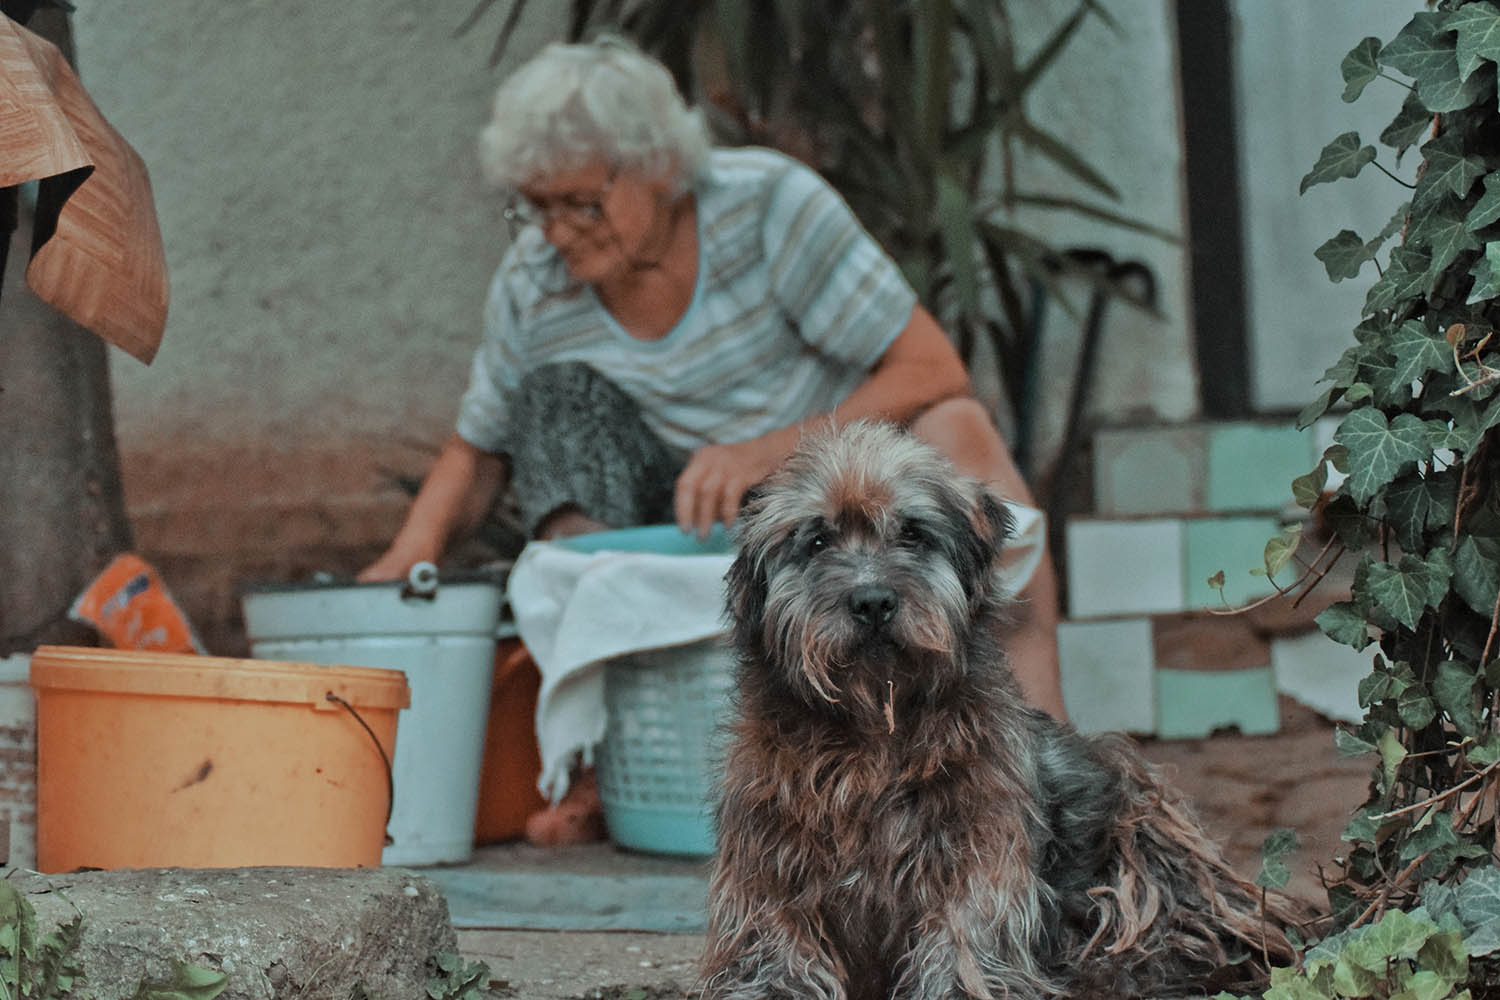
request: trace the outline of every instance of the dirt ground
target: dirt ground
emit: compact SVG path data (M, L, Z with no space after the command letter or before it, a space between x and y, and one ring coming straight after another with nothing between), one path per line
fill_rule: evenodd
M1261 842L1270 831L1285 826L1296 831L1303 847L1291 862L1293 877L1287 891L1315 908L1325 903L1318 871L1338 854L1340 833L1350 813L1363 802L1371 764L1364 759L1339 759L1332 746L1333 723L1285 697L1281 700L1282 727L1274 736L1250 737L1224 732L1202 740L1175 741L1143 740L1144 753L1192 800L1207 830L1225 846L1227 856L1239 872L1253 878L1259 871ZM536 1000L674 1000L687 996L703 941L701 935L467 930L459 933L460 947L467 956L485 961L492 971L494 997Z

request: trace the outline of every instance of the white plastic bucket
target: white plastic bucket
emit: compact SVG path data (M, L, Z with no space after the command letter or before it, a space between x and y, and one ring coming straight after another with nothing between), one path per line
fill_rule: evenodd
M248 589L241 598L253 657L394 669L405 672L411 693L411 707L401 713L393 770L395 793L389 829L393 842L382 851L383 865L414 866L464 862L472 858L479 787L503 586L494 579L442 581L428 594L419 594L403 583L271 586Z

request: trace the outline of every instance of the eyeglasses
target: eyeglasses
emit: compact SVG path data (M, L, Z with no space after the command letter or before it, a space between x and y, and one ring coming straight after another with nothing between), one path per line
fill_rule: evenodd
M529 225L535 225L542 229L555 222L563 222L576 229L585 229L605 220L605 202L615 178L612 172L597 193L587 196L568 194L544 198L530 197L519 192L513 194L503 210L503 217L513 230Z

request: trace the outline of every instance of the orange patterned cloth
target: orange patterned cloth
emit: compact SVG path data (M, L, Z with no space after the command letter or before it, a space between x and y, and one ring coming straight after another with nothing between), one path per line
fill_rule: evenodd
M114 648L183 653L204 652L187 619L170 595L156 571L136 554L126 553L116 557L78 597L69 612L69 617L94 628L108 645Z
M169 297L165 258L146 165L95 106L58 48L5 16L0 16L0 188L35 180L40 182L34 251L25 277L37 296L82 325L146 363L155 356L165 325Z

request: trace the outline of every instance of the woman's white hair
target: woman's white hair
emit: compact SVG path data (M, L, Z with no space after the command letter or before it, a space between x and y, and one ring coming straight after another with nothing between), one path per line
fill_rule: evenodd
M707 127L700 112L687 106L666 68L621 38L609 36L590 43L549 45L500 84L494 99L491 118L479 135L480 163L487 181L510 190L553 172L578 168L601 159L615 168L668 182L676 194L688 189L710 148Z

